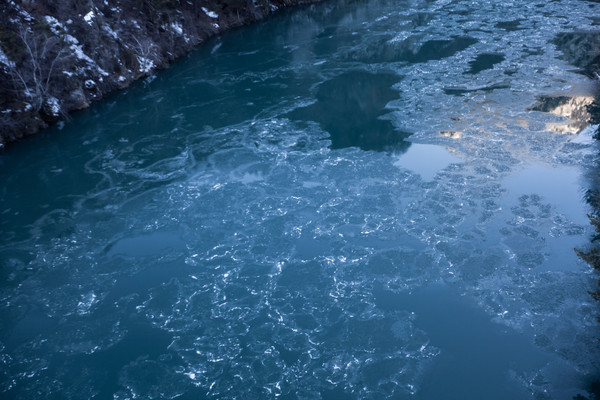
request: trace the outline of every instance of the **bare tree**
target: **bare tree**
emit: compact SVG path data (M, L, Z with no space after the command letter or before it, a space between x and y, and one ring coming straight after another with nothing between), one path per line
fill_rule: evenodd
M13 63L9 67L9 73L12 77L16 89L21 91L24 96L31 105L35 111L39 111L42 107L44 103L51 95L52 86L57 70L68 56L63 41L59 38L55 36L50 36L44 32L36 32L25 26L20 28L17 34L23 45L23 50L22 59Z
M139 66L138 65L139 72L145 73L149 72L155 68L156 46L150 38L144 37L140 39L133 35L131 37L134 43L132 47L136 55Z

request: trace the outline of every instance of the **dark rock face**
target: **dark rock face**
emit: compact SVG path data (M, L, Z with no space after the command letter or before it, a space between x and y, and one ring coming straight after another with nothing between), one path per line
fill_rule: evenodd
M318 0L211 0L203 1L163 0L119 0L115 1L49 0L6 0L0 8L0 146L36 132L72 111L87 107L92 102L115 90L126 87L133 81L167 65L176 58L188 52L211 36L226 30L254 22L285 6L313 2Z

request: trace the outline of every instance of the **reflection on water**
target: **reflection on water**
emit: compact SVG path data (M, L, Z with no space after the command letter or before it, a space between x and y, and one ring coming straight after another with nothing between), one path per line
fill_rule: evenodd
M411 295L397 294L380 288L376 288L376 300L380 306L390 309L398 308L411 310L417 315L416 323L427 331L432 331L432 327L442 327L430 339L444 349L427 375L431 378L430 384L422 388L421 398L434 399L442 399L447 398L449 388L459 399L493 399L498 400L527 398L527 391L515 383L515 377L505 372L513 365L518 365L533 371L543 371L550 360L541 350L531 347L523 337L507 329L500 328L489 320L484 313L471 305L467 298L462 297L449 286L434 284ZM435 300L441 297L445 299L443 305ZM567 382L571 377L559 377ZM499 345L490 345L493 343L503 343ZM486 368L477 367L486 364Z
M569 121L559 122L552 122L547 124L547 130L562 134L577 134L589 125L592 118L588 108L594 103L594 97L590 95L585 96L543 96L539 97L537 103L529 110L536 111L547 112L557 116L566 118Z
M376 38L379 42L369 45L360 45L352 49L348 52L347 57L354 61L371 62L399 62L424 63L431 61L441 60L445 58L451 57L459 52L468 48L479 41L475 38L467 36L457 36L450 39L439 39L423 41L421 35L407 36L409 37L401 37L383 41ZM426 18L423 22L429 22Z
M588 215L589 221L594 228L594 232L590 237L590 241L587 245L579 247L575 249L576 254L596 271L596 277L600 272L600 161L597 157L594 165L588 168L586 175L589 185L585 197L592 210ZM595 129L588 128L587 136L588 142L600 140L600 107L598 107L600 100L600 96L596 95L591 106L587 107L590 114L590 120L595 124ZM596 379L588 384L588 391L593 394L596 398L600 398L600 377L596 377ZM600 305L600 277L596 286L589 289L589 295ZM600 323L600 312L597 307L596 312L596 319ZM598 145L596 141L594 148L596 158L598 155ZM600 334L597 339L600 341Z
M398 160L393 164L396 166L409 169L419 174L425 180L430 180L434 177L436 173L453 163L460 163L461 159L452 155L448 150L440 146L423 144L412 144L406 153L398 157Z
M505 60L505 56L503 54L487 53L482 53L477 56L473 61L469 62L470 68L466 73L472 74L476 74L482 71L493 68L496 64L500 63Z
M184 246L184 241L183 243L176 233L155 232L151 234L135 237L122 239L109 247L108 250L107 255L111 256L118 255L124 255L136 257L144 256L159 255L169 248L182 249Z
M556 35L553 42L561 51L564 57L571 64L580 68L581 72L594 79L597 79L600 72L600 36L597 31L583 31L579 30L576 32L562 32Z
M511 87L504 84L494 84L494 85L479 87L448 87L443 89L445 94L449 95L460 96L476 92L491 92L498 89L507 89Z
M391 121L380 118L386 113L385 107L388 102L398 97L398 92L391 88L399 79L396 75L388 73L381 73L375 74L363 71L349 71L326 81L319 86L316 95L317 101L312 105L295 110L289 116L293 118L319 122L324 129L331 134L332 149L355 146L365 150L384 150L405 151L411 144L405 140L410 134L396 130Z
M531 165L517 171L506 179L504 183L509 192L514 194L531 193L535 193L554 205L559 212L569 217L569 219L577 224L585 224L587 221L584 194L581 189L580 172L577 168L556 168L551 166L550 165Z

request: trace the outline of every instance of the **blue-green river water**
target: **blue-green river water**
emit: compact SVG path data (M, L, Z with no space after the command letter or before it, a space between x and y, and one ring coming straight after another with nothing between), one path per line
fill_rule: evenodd
M261 23L214 38L189 57L35 137L11 146L0 157L0 399L570 399L578 395L589 398L600 369L599 306L587 292L597 287L597 277L573 250L587 245L593 232L583 194L592 185L598 151L583 111L593 95L592 80L577 72L554 42L557 33L598 30L599 2L579 0L396 0L332 1L287 11Z

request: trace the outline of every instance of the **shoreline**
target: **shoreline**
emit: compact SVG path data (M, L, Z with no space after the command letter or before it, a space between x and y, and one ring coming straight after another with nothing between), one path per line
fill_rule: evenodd
M171 65L174 61L196 49L210 38L228 31L260 21L280 10L293 6L316 3L321 0L219 0L200 4L175 0L146 0L141 3L133 0L121 0L116 5L105 2L82 8L75 0L69 0L56 5L52 1L20 2L10 0L7 7L0 11L0 150L8 144L37 133L61 120L68 120L73 112L84 109L111 94L127 88L133 83Z

